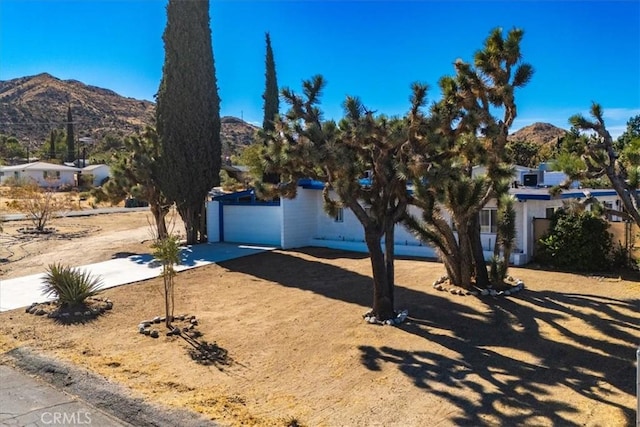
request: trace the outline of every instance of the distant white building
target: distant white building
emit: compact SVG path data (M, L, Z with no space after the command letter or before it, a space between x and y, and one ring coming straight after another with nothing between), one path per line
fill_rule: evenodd
M82 175L91 175L93 178L93 185L98 186L102 185L103 181L110 176L110 167L105 164L93 164L82 168Z
M77 174L81 172L81 168L43 162L35 162L18 165L0 167L0 184L4 185L8 180L29 181L33 181L42 187L57 187L63 185L75 185Z

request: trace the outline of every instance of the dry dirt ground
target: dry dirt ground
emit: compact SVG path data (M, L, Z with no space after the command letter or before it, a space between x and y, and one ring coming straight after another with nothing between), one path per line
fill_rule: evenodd
M195 315L199 321L193 341L163 335L156 339L137 333L137 323L163 313L162 280L156 279L104 291L114 303L113 310L91 322L65 325L17 310L0 314L0 353L23 345L81 366L129 388L132 395L167 406L193 409L224 425L261 425L351 426L501 425L632 426L635 415L635 355L640 333L640 282L638 277L582 275L513 268L512 275L525 281L527 288L518 295L502 298L462 296L436 291L431 285L444 271L439 263L417 260L396 261L397 308L409 310L409 320L398 327L368 325L361 319L371 303L370 265L365 255L315 248L288 251L276 251L186 271L176 276L176 313ZM66 221L83 230L76 236L8 246L9 251L25 250L26 256L1 264L7 278L38 271L47 261L58 260L72 264L91 262L149 250L147 216L144 212L58 220L52 225L62 228ZM3 238L14 235L6 223ZM215 357L202 361L202 354Z

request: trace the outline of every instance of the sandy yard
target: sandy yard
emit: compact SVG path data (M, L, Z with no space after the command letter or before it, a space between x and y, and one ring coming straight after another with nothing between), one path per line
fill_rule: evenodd
M224 425L284 426L293 422L307 426L544 425L631 426L635 417L635 355L640 333L640 282L638 276L580 275L516 268L510 274L525 281L527 289L518 295L504 298L461 296L437 291L430 285L445 271L439 263L416 260L396 261L397 309L409 309L409 321L398 327L366 325L361 318L371 303L370 265L365 255L315 248L261 254L182 272L176 278L176 314L196 315L199 321L194 339L199 352L183 338L161 335L157 340L137 333L138 322L164 313L160 278L107 290L103 294L114 302L113 310L89 323L61 324L16 310L0 314L0 353L24 345L78 365L128 387L132 394L163 405L193 409ZM2 238L2 278L42 272L48 263L57 261L77 265L148 251L151 236L147 213L128 213L56 220L53 224L64 236L28 242L16 237L17 223L5 223ZM209 350L221 357L202 362L201 356Z

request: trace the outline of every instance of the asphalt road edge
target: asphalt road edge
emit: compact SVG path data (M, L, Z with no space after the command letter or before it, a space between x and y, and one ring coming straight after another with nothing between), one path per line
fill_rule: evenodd
M146 402L143 399L131 396L131 392L124 387L108 380L78 366L38 353L28 347L19 347L2 354L2 362L7 361L17 368L36 377L69 394L76 396L100 410L125 422L140 427L159 427L170 426L193 427L217 427L217 424L197 413L191 411L179 409L170 409Z

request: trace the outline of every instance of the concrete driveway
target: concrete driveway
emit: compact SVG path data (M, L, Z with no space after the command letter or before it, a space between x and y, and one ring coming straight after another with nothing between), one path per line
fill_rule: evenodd
M91 274L102 278L104 289L158 277L162 270L161 266L149 253L110 260L78 267L90 272ZM180 265L176 266L176 270L180 271L272 250L276 248L270 247L225 243L210 243L184 247L181 253L182 261ZM41 291L42 283L43 273L5 280L0 280L0 312L27 306L34 302L43 302L47 300Z

